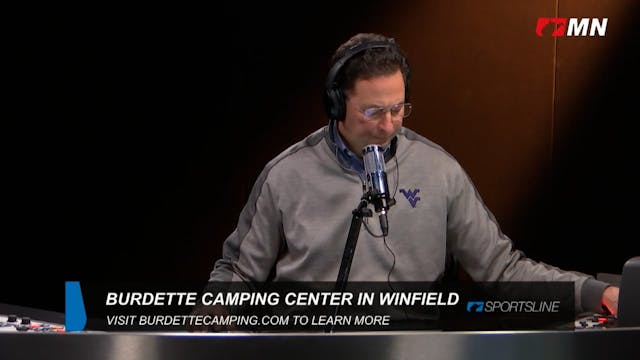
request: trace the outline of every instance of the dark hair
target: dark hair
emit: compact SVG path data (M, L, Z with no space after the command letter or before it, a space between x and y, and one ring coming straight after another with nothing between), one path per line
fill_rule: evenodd
M353 89L357 79L368 79L373 77L392 74L399 69L402 72L405 84L405 98L408 102L408 96L410 68L407 59L400 47L396 44L394 39L379 34L369 33L360 33L355 35L338 47L331 60L331 64L335 64L353 49L363 44L373 42L384 42L394 45L387 47L376 47L368 48L354 55L348 59L334 78L335 85L341 89L345 93Z

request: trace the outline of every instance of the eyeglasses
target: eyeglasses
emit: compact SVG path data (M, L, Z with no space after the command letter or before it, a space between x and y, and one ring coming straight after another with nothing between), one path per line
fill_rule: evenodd
M411 113L412 109L412 103L400 103L386 107L371 107L360 110L360 111L364 116L366 120L373 121L378 121L385 117L386 112L390 112L391 116L394 117L402 116L404 118L408 117Z

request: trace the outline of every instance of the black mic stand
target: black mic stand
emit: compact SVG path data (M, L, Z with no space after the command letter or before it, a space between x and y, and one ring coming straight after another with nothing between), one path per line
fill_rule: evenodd
M372 211L368 207L369 200L372 192L368 191L363 196L357 208L352 211L353 215L340 267L335 286L335 291L341 293L345 291L349 274L352 261L360 231L363 219L363 217L372 217ZM326 333L333 332L333 324L324 329ZM336 305L333 314L334 318L338 314L340 305Z

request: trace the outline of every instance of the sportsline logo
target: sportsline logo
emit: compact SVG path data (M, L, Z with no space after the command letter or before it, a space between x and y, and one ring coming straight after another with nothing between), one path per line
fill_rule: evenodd
M483 312L484 304L484 302L482 301L468 301L467 304L466 308L467 312Z
M538 37L543 37L543 30L551 23L556 25L551 35L552 37L567 36L588 36L592 37L597 35L603 37L605 36L608 18L604 18L600 19L596 18L541 18L543 17L537 19L536 32Z
M514 312L521 313L558 313L560 310L560 301L468 301L466 308L467 312L471 312L510 313Z

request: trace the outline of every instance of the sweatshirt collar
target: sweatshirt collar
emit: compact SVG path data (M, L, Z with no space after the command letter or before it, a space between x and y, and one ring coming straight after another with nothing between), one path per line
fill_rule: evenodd
M335 152L339 162L344 166L360 174L361 178L365 177L364 170L364 165L361 157L353 153L347 146L338 129L337 121L331 121L329 125L330 138L333 142L335 147ZM384 150L385 161L387 161L396 154L397 136L395 136L390 143Z

